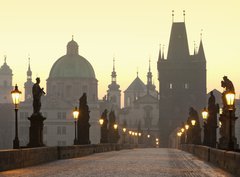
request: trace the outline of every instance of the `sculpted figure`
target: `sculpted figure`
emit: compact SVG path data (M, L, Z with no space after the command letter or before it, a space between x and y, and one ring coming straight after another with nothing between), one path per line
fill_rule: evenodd
M41 106L41 98L42 94L46 94L45 93L43 90L43 88L40 88L40 79L38 76L36 79L36 83L34 84L32 88L33 100L33 112L34 114L38 114L40 112Z

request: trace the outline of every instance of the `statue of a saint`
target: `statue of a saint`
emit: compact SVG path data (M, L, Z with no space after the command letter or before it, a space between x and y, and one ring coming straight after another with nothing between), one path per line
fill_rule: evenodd
M230 92L228 91L235 93L235 90L233 84L227 77L228 76L224 76L223 79L223 81L221 81L221 86L226 89L226 92Z
M40 113L41 105L41 98L42 94L45 94L45 91L44 93L43 88L40 88L40 79L38 76L36 79L36 83L34 84L32 88L33 100L33 114L37 114Z

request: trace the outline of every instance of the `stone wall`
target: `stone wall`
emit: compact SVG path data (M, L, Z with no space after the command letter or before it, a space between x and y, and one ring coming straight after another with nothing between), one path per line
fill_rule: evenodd
M96 145L78 145L74 146L54 147L50 147L30 148L18 149L0 150L0 171L26 167L57 160L62 159L73 158L85 156L95 153L98 153L110 151L114 151L124 149L129 149L133 148L133 147L129 145L111 144L100 144Z
M181 150L194 154L194 155L203 160L211 163L233 174L237 176L240 176L240 170L239 166L240 162L240 153L238 152L229 151L217 149L199 145L192 145L184 144L182 145L181 146Z

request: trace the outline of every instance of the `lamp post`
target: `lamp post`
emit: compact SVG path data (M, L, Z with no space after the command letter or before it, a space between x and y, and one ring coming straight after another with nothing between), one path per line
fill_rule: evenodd
M75 132L74 145L77 145L78 144L77 137L77 130L76 132L77 128L77 120L79 115L79 111L76 106L73 112L73 116L75 125Z
M189 125L187 123L185 126L186 133L185 131L185 141L186 145L188 143L188 139L187 132L188 134Z
M15 139L13 141L13 147L14 149L18 149L19 147L18 131L18 106L20 102L20 99L21 91L18 90L18 86L16 85L15 84L15 89L12 91L11 92L13 103L15 106L14 111L15 109Z
M124 127L123 130L123 144L125 144L125 137L127 129Z
M204 127L203 125L204 129L204 137L203 144L207 146L211 145L208 143L210 143L209 140L209 136L212 136L208 133L210 133L208 128L208 124L207 120L208 116L208 112L206 108L205 106L202 112L202 115L204 123Z
M229 140L228 149L230 150L234 150L234 143L232 139L232 112L234 108L235 94L236 93L231 92L227 92L225 96L226 96L226 102L228 106L229 114Z

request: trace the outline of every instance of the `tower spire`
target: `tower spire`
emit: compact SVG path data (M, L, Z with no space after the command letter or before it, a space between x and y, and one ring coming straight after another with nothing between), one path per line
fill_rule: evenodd
M115 57L113 57L113 70L111 75L112 77L112 83L115 82L116 84L116 77L117 75L115 71Z
M165 45L163 45L162 54L162 59L164 59L164 49Z
M151 58L149 56L149 72L151 72L151 68L150 64L151 62Z
M185 23L185 10L183 10L183 15L184 21Z
M115 71L115 57L113 57L113 71Z
M159 52L158 61L160 61L162 59L161 54L161 45L160 43Z
M172 23L174 23L174 10L172 10Z
M27 77L27 81L32 81L32 73L30 65L30 56L28 56L28 64Z
M6 63L7 56L5 54L4 57L4 63Z
M196 55L196 42L194 41L193 40L194 44L194 55Z
M138 66L137 68L137 76L138 78L139 71L138 70Z

